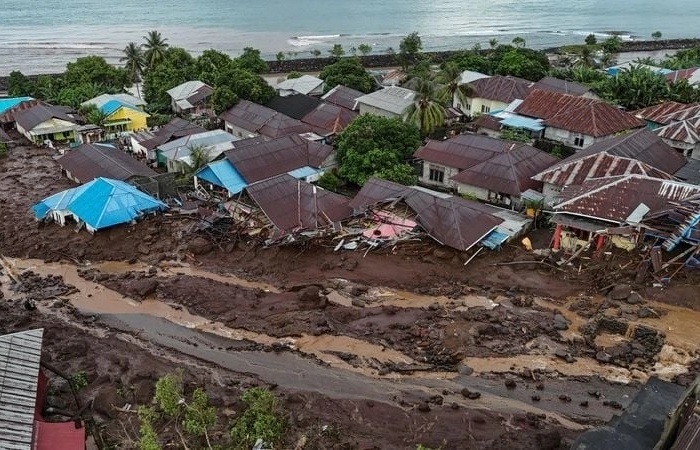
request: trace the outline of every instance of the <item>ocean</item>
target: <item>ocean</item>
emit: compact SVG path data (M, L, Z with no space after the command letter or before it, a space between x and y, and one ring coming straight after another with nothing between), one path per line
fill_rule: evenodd
M340 43L347 49L364 43L372 45L373 52L384 53L389 48L397 49L402 37L414 31L420 32L426 51L452 50L480 44L485 48L492 37L505 44L517 36L524 38L528 47L541 48L581 42L590 32L602 39L616 32L626 39L649 39L652 32L661 30L664 38L697 38L700 0L513 0L403 0L399 1L359 0L348 1L289 0L120 0L113 2L102 0L3 0L0 12L0 76L17 69L27 74L61 72L67 63L79 57L94 54L105 57L110 63L118 64L121 51L129 41L141 42L148 30L159 30L171 45L184 47L195 55L211 47L236 56L246 46L257 48L270 60L281 50L287 58L310 57L315 49L326 52L333 44Z

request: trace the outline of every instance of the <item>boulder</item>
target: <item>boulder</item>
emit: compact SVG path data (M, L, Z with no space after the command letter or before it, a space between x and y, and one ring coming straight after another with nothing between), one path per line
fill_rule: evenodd
M568 329L569 325L568 321L563 315L559 314L555 314L554 318L554 322L553 325L554 329L563 331Z
M629 304L639 304L644 303L644 300L640 294L636 292L631 292L630 295L624 300Z
M457 372L463 375L470 375L474 372L473 368L472 368L467 365L463 363L461 363L457 365Z
M313 285L312 286L308 286L299 291L297 295L298 300L302 302L318 302L320 299L320 287Z
M142 279L134 280L129 282L126 289L128 294L140 298L144 298L154 293L158 287L159 284L157 280L152 278L140 278Z
M196 237L191 241L187 244L187 248L192 254L197 255L203 255L208 253L212 251L213 247L212 243L208 240L202 237Z
M614 300L625 300L631 295L632 291L632 287L628 284L616 284L610 292L609 297Z

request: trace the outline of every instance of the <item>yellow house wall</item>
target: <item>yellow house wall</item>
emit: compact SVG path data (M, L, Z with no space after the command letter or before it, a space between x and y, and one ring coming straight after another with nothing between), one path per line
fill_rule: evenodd
M130 108L121 107L108 117L107 124L112 121L116 122L126 120L131 120L127 128L128 131L139 131L147 128L147 120L148 114L144 112L134 110Z
M497 101L481 98L470 98L469 101L470 107L469 111L471 115L478 114L482 114L482 104L490 108L488 112L493 112L505 109L508 105L505 103Z
M572 233L562 230L561 234L560 247L565 250L570 251L574 251L582 246L586 246L588 243L588 241L578 239L576 235Z
M633 250L636 246L634 239L630 236L614 235L611 238L611 242L615 247L629 251Z

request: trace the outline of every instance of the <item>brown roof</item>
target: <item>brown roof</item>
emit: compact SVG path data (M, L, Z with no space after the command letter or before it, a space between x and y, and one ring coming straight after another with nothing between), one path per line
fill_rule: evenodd
M499 75L495 76L478 79L469 83L474 88L473 98L483 98L498 101L505 103L510 103L514 100L519 99L525 99L528 95L532 82L527 80L515 77Z
M579 96L589 93L591 89L585 85L553 77L547 76L537 82L532 86L532 90L536 89L572 95Z
M0 124L6 124L15 122L14 116L17 112L25 110L33 107L40 104L49 105L41 100L32 99L21 102L5 111L0 117Z
M641 174L661 178L668 178L686 164L685 157L665 143L662 139L646 129L642 129L631 133L597 142L534 176L535 180L560 186L575 185L581 184L588 179L630 174Z
M500 224L504 220L491 214L496 209L480 203L452 196L447 198L435 196L413 188L377 178L371 178L350 203L353 208L360 209L377 204L402 200L417 214L416 220L428 234L440 243L462 251L467 250L477 243Z
M351 122L357 117L358 113L354 111L329 103L322 103L300 120L305 123L312 126L314 132L324 135L335 134L341 131Z
M596 137L608 136L623 131L644 126L644 122L634 116L603 101L582 97L541 90L533 90L527 97L514 111L519 114L544 120L546 126L557 128Z
M281 96L277 95L267 102L265 106L276 111L292 118L300 120L319 105L323 102L319 98L301 94L291 94L293 95Z
M169 121L169 122L153 133L154 136L139 143L148 150L152 150L161 145L170 141L183 137L208 131L204 128L181 118L176 117Z
M512 146L517 145L516 143L481 135L469 134L461 134L453 138L445 140L430 140L416 151L413 156L416 158L431 162L438 163L450 167L462 170L488 160L496 155L504 152Z
M571 186L562 190L560 194L561 202L554 206L556 212L578 215L619 223L626 222L631 213L643 203L652 211L657 211L668 207L668 202L681 200L700 193L700 186L669 180L664 180L635 174L599 179L589 180L578 186Z
M291 135L296 135L306 133L312 131L311 126L303 123L300 121L287 116L281 113L278 113L262 126L258 131L262 135L271 138L276 138Z
M273 110L262 105L245 100L241 100L231 108L219 116L221 119L245 130L255 133L273 117L277 114L277 111Z
M21 110L14 113L15 122L25 130L30 131L38 125L53 118L62 120L77 124L77 122L65 112L66 108L40 103L30 108Z
M199 89L186 99L191 105L195 105L201 101L209 97L213 92L213 88L205 84L199 88Z
M686 80L691 78L698 69L699 68L685 68L687 69L682 69L671 72L664 75L667 81L674 82L680 80Z
M497 131L501 130L501 123L499 119L489 114L481 114L478 118L473 124L478 128L484 128Z
M253 183L291 171L306 166L320 168L325 160L332 154L333 148L327 145L306 140L296 135L289 135L277 139L243 146L224 152L226 157L248 183Z
M360 108L356 108L356 99L366 94L365 93L341 85L338 85L327 92L322 98L327 103L333 104L352 110L357 110Z
M84 144L71 150L57 160L60 166L81 183L87 182L99 177L109 178L123 181L135 176L144 176L148 177L157 176L156 172L143 163L110 145L100 144Z
M466 169L451 178L453 180L463 184L480 187L495 192L504 193L515 196L519 196L528 189L541 190L542 183L531 178L536 174L558 162L558 159L550 154L525 144L516 144L504 152L496 155L488 160Z
M251 185L246 188L249 195L254 200L277 229L278 234L286 234L296 231L317 229L348 218L353 214L352 208L348 206L349 198L323 189L295 178L287 173Z
M670 119L668 117L669 115L689 108L696 105L691 104L687 104L669 101L651 106L631 112L634 116L647 121L664 124L669 123Z
M700 142L700 117L698 117L693 119L685 120L669 124L654 130L653 132L663 139L690 144L695 144Z

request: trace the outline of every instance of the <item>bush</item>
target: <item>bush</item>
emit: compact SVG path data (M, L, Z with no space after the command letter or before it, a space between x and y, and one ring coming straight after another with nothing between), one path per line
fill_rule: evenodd
M141 406L138 411L138 414L140 421L138 446L139 450L160 450L161 446L158 442L158 437L151 423L158 417L153 408Z
M88 386L89 382L88 383L87 375L85 371L79 371L71 375L70 379L71 383L76 390L81 390Z
M343 181L337 176L335 172L329 171L323 174L320 178L317 183L322 188L332 191L337 191L339 187L343 186Z
M281 412L277 398L265 388L251 388L244 392L241 399L248 409L236 420L230 434L236 448L251 448L258 439L262 439L265 444L274 445L279 442L286 427L286 422Z
M180 373L176 373L172 374L168 374L160 378L156 383L155 395L154 398L159 407L169 416L174 416L177 414L183 398L183 388L182 377Z
M8 147L6 143L0 142L0 157L3 157L7 155L8 153Z

